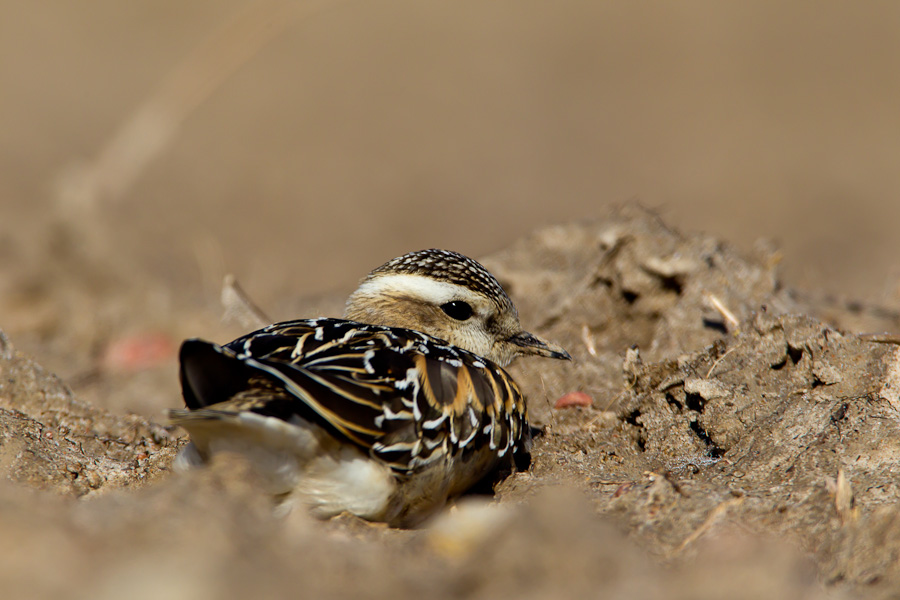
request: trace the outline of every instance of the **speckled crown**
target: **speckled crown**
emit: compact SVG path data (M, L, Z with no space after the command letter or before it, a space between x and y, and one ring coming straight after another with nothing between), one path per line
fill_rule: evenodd
M456 252L439 249L427 249L408 253L396 258L375 269L369 274L368 279L382 275L399 273L426 276L438 280L460 285L474 290L489 298L499 306L515 311L514 305L495 277L477 261Z

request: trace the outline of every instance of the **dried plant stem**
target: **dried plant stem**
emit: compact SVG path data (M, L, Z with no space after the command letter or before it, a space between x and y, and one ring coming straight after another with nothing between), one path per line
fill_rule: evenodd
M244 327L252 329L259 329L273 322L249 297L232 274L227 274L224 279L221 294L221 301L225 311L224 318L226 322L233 321Z
M103 201L120 201L142 172L171 142L187 117L244 64L301 17L307 17L327 6L335 6L336 0L258 0L243 7L232 15L178 64L147 99L131 113L101 148L93 160L65 168L59 180L55 201L67 215L78 217L96 210Z

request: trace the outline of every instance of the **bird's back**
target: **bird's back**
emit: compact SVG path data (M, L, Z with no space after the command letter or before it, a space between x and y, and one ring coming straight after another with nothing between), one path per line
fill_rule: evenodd
M253 439L247 445L276 445L280 454L272 462L288 460L298 463L283 486L303 489L302 479L307 475L304 461L325 456L333 462L357 456L371 464L362 472L344 469L341 476L379 479L374 489L383 484L374 467L388 473L393 487L390 493L378 487L376 495L390 495L388 511L400 511L388 520L408 524L472 485L500 462L527 453L530 440L523 397L508 373L490 361L420 332L337 319L308 319L275 324L220 346L200 340L187 340L181 350L181 379L187 410L169 412L173 422L183 425L192 433L194 460L201 461L212 451L203 445L217 441L216 428L230 428ZM416 496L418 505L405 504L405 497ZM380 520L384 515L362 515Z

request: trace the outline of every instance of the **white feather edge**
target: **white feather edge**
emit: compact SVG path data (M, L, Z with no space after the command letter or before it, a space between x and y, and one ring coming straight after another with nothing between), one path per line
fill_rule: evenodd
M450 282L439 281L427 276L405 273L381 275L363 281L352 296L379 297L389 294L408 294L434 304L439 305L452 301L470 297L474 293L467 288Z

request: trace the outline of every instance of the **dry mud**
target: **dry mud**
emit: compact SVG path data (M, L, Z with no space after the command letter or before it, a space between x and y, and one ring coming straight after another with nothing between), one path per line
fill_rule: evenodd
M322 523L296 510L286 518L275 518L240 459L227 456L195 474L172 473L170 465L185 435L161 423L81 400L58 378L15 349L15 339L0 338L0 551L0 578L9 597L175 598L324 597L540 598L545 597L666 598L888 598L900 591L900 473L900 350L889 340L856 335L858 331L898 331L900 318L892 308L817 302L779 283L779 251L762 245L745 255L711 236L684 236L638 205L627 205L599 220L546 228L483 260L509 290L527 327L566 346L576 359L570 364L536 360L520 361L511 370L529 397L533 424L544 429L536 444L532 468L498 484L494 500L471 496L421 530L398 532L344 517ZM555 399L577 390L594 399L590 408L554 408ZM91 398L113 393L122 376L86 390ZM148 387L157 379L134 377Z

